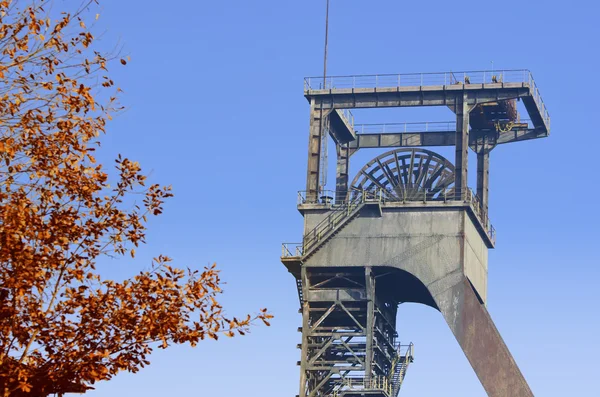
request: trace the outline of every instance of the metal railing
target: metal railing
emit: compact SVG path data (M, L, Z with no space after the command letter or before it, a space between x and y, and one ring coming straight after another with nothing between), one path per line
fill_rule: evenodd
M398 355L398 361L402 362L396 362L395 365L402 365L397 371L393 364L388 377L393 384L393 396L397 395L406 374L407 369L410 363L412 363L414 359L414 344L410 343L409 345L399 345L397 349Z
M360 134L379 133L399 133L422 132L437 132L456 131L456 122L413 122L411 123L395 123L373 124L357 124L355 127L355 131Z
M456 131L456 121L449 121L447 122L416 122L373 124L359 124L355 125L355 131L359 134L371 134L404 133L431 132L441 132ZM535 128L531 120L523 119L518 121L520 123L527 124L529 129Z
M398 358L404 358L403 362L406 363L412 362L414 357L414 345L412 342L407 345L403 345L399 343L396 345L396 349ZM391 370L389 375L392 375Z
M414 354L414 346L411 342L409 345L397 345L397 356L399 363L402 367L399 373L400 377L394 380L391 376L374 376L370 377L360 376L348 376L338 381L330 392L326 394L329 397L340 397L346 394L353 394L357 392L366 391L370 392L377 391L382 391L391 397L395 397L400 387L409 363L413 362ZM390 372L393 372L393 366Z
M401 376L395 380L390 376L383 376L381 375L368 377L364 375L352 376L346 376L335 380L330 390L324 394L328 397L340 397L344 395L364 392L382 391L391 397L395 397L400 387L407 368L409 363L413 363L414 353L414 345L411 343L407 345L395 344L396 358L401 366L401 371L396 373ZM390 374L393 372L393 365Z
M299 191L297 195L297 204L324 204L329 205L334 209L350 202L358 202L368 200L372 201L376 200L382 203L397 202L423 202L474 201L475 195L471 188L467 188L467 192L460 198L456 200L457 194L455 187L441 188L425 188L421 186L409 186L399 186L395 188L373 188L365 189L353 188L347 191L342 191L338 192L331 190L324 190L315 196L310 195L305 191Z
M304 91L346 89L369 88L410 87L429 86L435 86L481 84L523 83L528 85L532 96L541 114L549 129L550 123L550 117L531 72L525 68L516 70L495 70L426 73L390 74L336 76L329 76L324 81L322 77L305 77L304 82Z
M468 188L465 193L459 196L455 188L424 188L419 186L409 187L395 189L387 188L381 188L365 190L354 188L346 192L340 192L336 198L336 192L327 190L323 191L313 199L304 191L298 191L298 205L309 204L327 204L333 211L302 238L304 243L287 243L282 248L282 257L293 256L302 256L315 244L327 235L329 231L336 227L361 204L368 201L376 201L382 204L395 203L413 204L417 202L437 204L435 203L462 202L469 203L474 213L481 223L491 242L495 245L496 239L496 231L490 221L487 211L483 209L479 198L472 189ZM296 247L301 244L301 248Z
M357 378L347 377L343 379L336 390L329 394L330 397L338 397L349 391L384 391L387 395L392 396L393 384L384 376L377 376L368 378L361 377Z
M470 188L467 192L467 201L471 201L473 210L485 229L488 236L494 245L496 242L496 233L495 229L491 223L487 212L482 208L480 199Z
M342 116L346 119L350 126L354 129L355 122L353 113L348 109L340 109Z
M372 201L378 199L377 194L384 194L385 189L365 189L351 188L350 190L337 192L333 190L321 190L314 198L310 198L307 191L298 191L297 200L297 205L308 204L326 204L331 205L332 208L336 208L344 205L348 202L357 202L368 200ZM385 200L382 196L381 201Z
M370 190L360 190L356 189L351 191L350 197L346 197L346 201L333 209L333 211L320 222L309 232L303 236L303 245L302 250L303 254L307 253L312 248L328 234L332 230L349 218L362 205L367 202L381 202L383 193L382 189Z
M416 73L396 74L351 75L341 76L328 76L324 82L322 77L305 77L305 91L328 89L369 88L402 87L469 84L490 84L515 82L520 83L531 83L532 80L530 71L525 69L517 70L498 70L451 72Z
M303 256L303 244L301 243L283 243L282 246L282 257L299 257Z
M309 199L306 191L299 191L297 197L297 205L306 204L333 204L336 196L336 191L330 190L323 190L313 199ZM344 202L345 200L345 194L344 196Z
M411 359L411 361L414 356L414 345L412 342L407 345L397 344L397 350L400 355L404 355L406 359L410 358Z

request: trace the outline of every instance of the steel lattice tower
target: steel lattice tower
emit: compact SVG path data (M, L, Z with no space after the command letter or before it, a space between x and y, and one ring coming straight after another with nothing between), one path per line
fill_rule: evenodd
M495 247L495 232L488 218L489 153L499 145L549 136L550 118L530 72L526 70L506 71L327 77L305 79L304 94L310 104L309 145L306 190L299 193L298 209L304 217L303 243L283 245L282 261L296 280L302 313L300 397L351 397L355 396L396 397L409 365L413 360L413 345L399 345L396 327L397 306L404 302L422 303L438 309L444 317L489 396L534 396L486 310L488 250ZM456 122L368 125L355 125L349 108L445 106L456 115ZM321 189L322 169L327 147L323 142L329 136L334 140L337 157L335 192ZM366 164L350 183L348 172L350 158L356 151L366 148L388 148L392 149ZM477 185L474 193L467 185L469 148L477 153ZM427 146L455 146L454 164L434 152L419 148ZM530 120L521 120L516 101L522 101Z

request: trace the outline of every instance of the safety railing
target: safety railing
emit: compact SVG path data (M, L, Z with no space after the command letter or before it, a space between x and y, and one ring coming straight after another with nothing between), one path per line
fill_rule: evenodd
M359 124L355 125L355 131L359 134L381 134L404 133L438 132L451 132L456 131L456 122L452 121L446 122L423 122L401 123L368 124ZM535 128L531 120L523 119L518 121L520 123L527 124L527 128L531 129Z
M282 246L282 257L299 257L303 256L303 244L301 243L283 243Z
M522 83L532 83L530 70L522 69L520 70L497 70L475 71L419 73L395 74L353 75L339 76L330 76L323 80L323 77L305 77L305 91L328 89L368 88L404 87L446 85L469 84Z
M467 201L471 201L473 210L483 225L486 230L488 236L494 245L496 241L496 233L495 229L491 223L487 212L482 208L480 199L470 188L467 192Z
M329 204L333 207L346 204L348 200L362 195L363 189L350 188L352 189L345 191L322 190L316 195L309 195L307 191L299 191L297 197L297 205L306 204ZM373 193L367 190L365 194L369 195Z
M400 357L404 357L405 361L410 361L412 362L414 355L414 345L412 342L406 345L403 345L399 343L396 345L396 349L398 354Z
M494 245L496 240L496 231L491 223L486 210L482 208L479 197L469 188L462 194L457 193L455 187L445 188L424 188L419 186L409 187L367 189L366 190L354 188L348 191L338 192L325 190L315 196L307 194L306 190L298 192L298 205L309 204L327 204L333 211L310 232L304 236L303 252L307 252L308 248L307 241L312 244L314 240L319 241L326 234L328 229L336 226L363 201L377 201L382 204L391 203L399 203L414 204L419 201L426 205L444 202L465 202L470 203L472 209Z
M298 191L297 202L298 205L305 204L335 204L336 191L330 190L321 190L317 195L313 196L307 194L307 191ZM344 203L345 201L345 193L344 195Z
M400 345L400 350L402 351L405 347L405 358L410 361L412 362L414 358L414 345L412 342L408 345Z
M414 358L414 344L410 343L409 345L403 346L402 345L398 347L398 357L401 357L400 362L395 365L401 365L389 374L393 385L392 397L396 397L401 387L407 371L409 365L413 362Z
M357 124L355 127L355 131L360 134L384 133L382 134L391 133L429 132L439 132L456 131L456 122L415 122L411 123L395 123L373 124Z
M334 397L338 397L346 393L353 391L384 391L388 396L392 396L393 386L391 382L384 376L375 376L370 378L358 377L360 378L345 377L336 389L328 396Z
M307 253L312 248L328 234L332 230L349 218L361 205L367 202L381 201L383 192L381 189L371 191L367 190L353 190L343 203L333 209L331 213L314 227L311 231L305 234L303 238L303 253Z
M548 130L550 130L550 116L548 111L544 103L539 90L531 73L529 73L527 82L530 88L530 91L534 100L538 107L540 113L547 126Z
M412 342L408 345L397 345L396 354L391 364L388 374L388 380L392 383L393 391L392 397L395 397L400 389L408 368L409 364L413 362L414 358L414 346Z
M325 80L321 77L308 77L304 79L304 89L305 93L315 90L325 90L371 88L409 87L481 84L514 83L523 83L528 84L532 96L549 129L550 123L550 117L531 72L525 69L518 70L495 70L426 73L390 74L336 76L329 76Z
M402 371L400 375L401 376L400 381L401 382L403 377L404 377L406 370L409 364L413 362L414 358L414 345L412 342L408 345L399 345L398 348L398 352L400 357L403 357L403 366Z
M412 342L406 345L403 345L399 343L395 344L395 349L396 353L395 357L400 361L412 361L414 354L414 345ZM391 376L393 373L393 368L389 370L388 376Z
M476 200L473 190L469 188L460 198L454 187L442 188L426 188L419 186L408 186L400 186L393 188L373 188L365 189L355 188L345 191L322 190L318 195L309 194L305 191L299 191L297 197L297 202L299 205L306 204L327 204L334 208L339 207L350 202L358 202L368 200L375 200L385 203L392 202L415 201L429 202L432 201L472 201Z
M388 396L395 397L400 387L407 368L409 363L413 363L414 353L414 345L411 343L407 345L396 344L396 352L397 364L402 367L397 367L398 371L395 373L400 377L394 378L390 376L373 376L369 377L361 376L348 376L335 380L334 384L330 391L324 395L331 397L340 397L348 394L353 395L357 393L366 392L372 395L372 392L383 391ZM395 371L391 367L390 374Z
M354 116L352 112L348 109L341 109L342 116L344 117L350 126L354 129L355 122L354 121Z

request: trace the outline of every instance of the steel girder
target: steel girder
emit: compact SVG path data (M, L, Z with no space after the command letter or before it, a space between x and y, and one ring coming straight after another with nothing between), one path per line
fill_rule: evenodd
M395 317L398 303L389 301L376 289L374 276L371 268L351 269L310 269L302 267L302 284L304 300L302 309L303 319L300 397L307 397L340 395L343 385L352 382L363 384L374 378L389 378L393 360L398 356L395 345L396 332L395 327Z

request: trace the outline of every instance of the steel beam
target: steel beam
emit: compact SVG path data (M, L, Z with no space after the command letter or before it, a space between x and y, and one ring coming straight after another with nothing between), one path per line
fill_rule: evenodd
M337 156L336 179L336 191L335 198L336 204L340 205L346 196L348 189L349 172L350 150L347 144L342 144L340 145L336 145Z
M507 83L500 85L453 85L402 87L356 88L305 91L305 96L310 102L315 99L317 103L323 103L324 108L348 109L353 108L402 107L427 106L454 106L459 98L465 95L468 105L473 106L481 103L494 102L518 98L531 97L530 88L526 83Z
M306 187L306 198L308 202L317 202L319 186L320 160L321 155L322 141L326 132L324 126L325 119L330 114L331 110L324 109L314 101L311 101L308 152L307 178Z
M548 132L536 128L524 130L522 129L513 128L512 131L500 132L496 140L496 144L502 144L523 141L540 138L544 138L549 136Z
M341 387L345 377L349 376L353 379L368 382L374 377L378 379L389 378L392 368L392 361L398 357L398 348L395 344L396 331L395 320L396 301L390 301L384 289L377 291L375 273L371 267L344 270L339 269L333 274L326 269L319 269L303 266L302 271L303 288L305 300L303 307L303 337L302 344L300 397L329 396L334 387Z
M307 300L304 300L302 307L302 336L300 370L300 396L302 397L306 396L307 376L307 360L306 358L308 354L308 334L310 331L310 315L309 304ZM303 295L307 296L310 284L306 268L302 266L301 271L302 285Z
M366 333L366 349L365 372L365 379L369 382L373 373L373 347L374 337L375 293L375 280L372 273L372 269L366 266L365 271L366 290L367 298L367 310Z
M477 196L479 197L481 209L485 215L487 213L489 201L489 151L485 150L480 150L477 154Z
M456 114L456 118L457 122L456 126L455 151L455 190L456 200L461 200L465 197L468 186L468 160L469 138L469 116L470 108L468 104L468 99L466 94L462 94L460 98L456 98L454 110Z
M357 149L378 148L417 147L438 146L454 146L456 138L456 130L447 130L449 131L398 133L373 133L357 134L357 139L349 143L350 154L352 155ZM535 129L526 129L514 127L511 131L497 132L496 144L504 144L547 137L548 134ZM475 151L476 137L470 136L469 146Z
M434 297L437 304L445 319L478 377L489 397L532 397L533 394L485 307L479 300L466 277L462 277L462 281Z
M374 148L414 147L431 146L453 146L455 142L455 131L446 131L442 132L427 132L405 133L386 133L358 134L356 140L348 144L351 149Z
M489 157L491 150L496 147L498 138L498 133L493 134L488 131L476 130L471 130L471 138L474 143L472 146L473 150L477 153L477 195L479 199L479 205L483 214L487 214L489 203Z
M332 138L336 143L336 145L346 143L352 141L356 139L356 132L350 122L345 116L340 109L335 109L330 115L330 134Z

